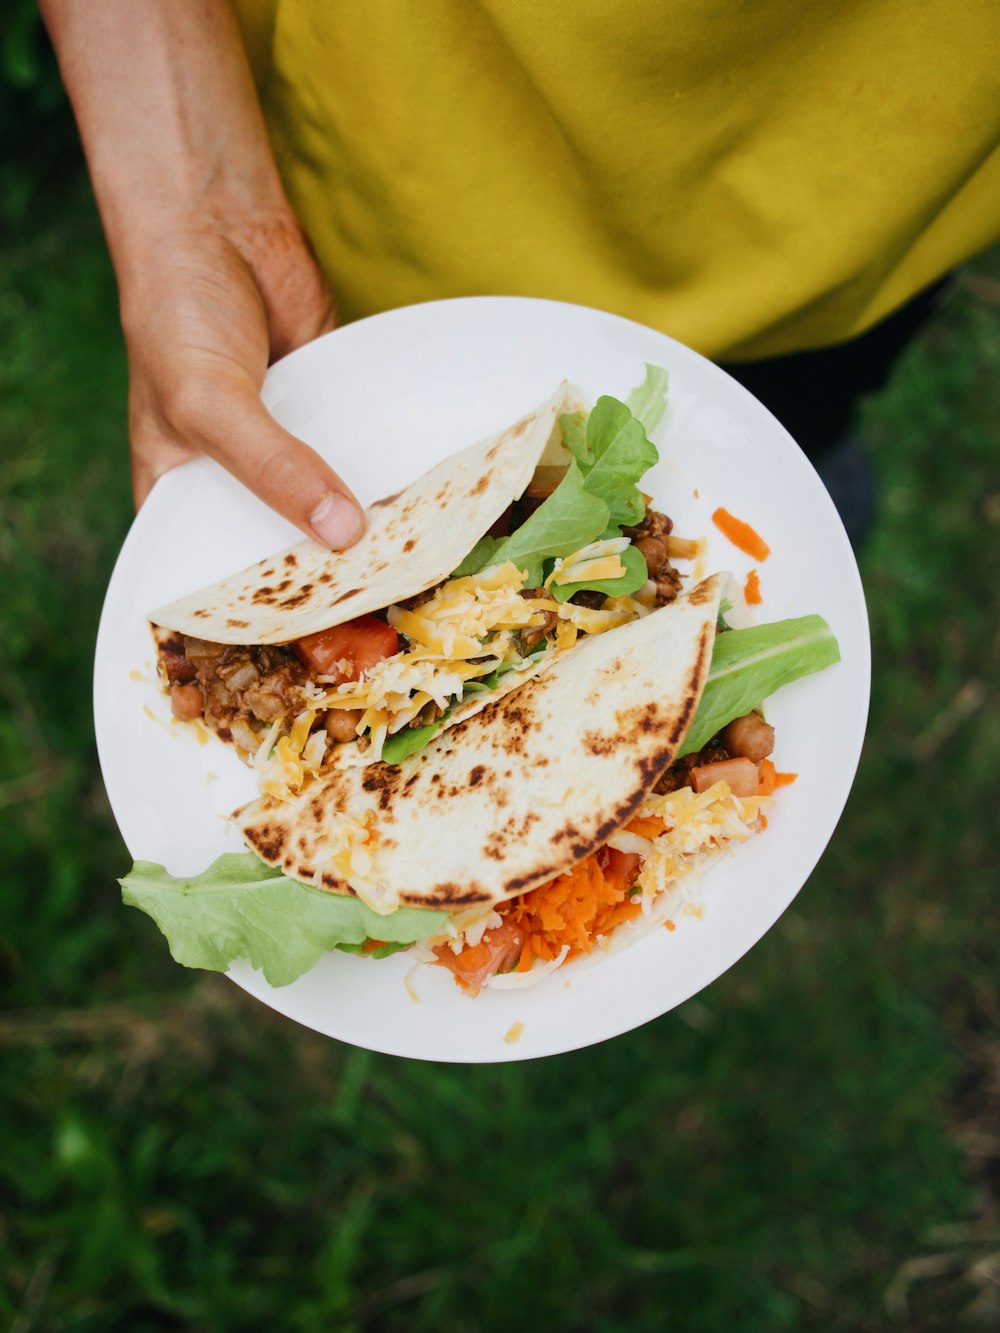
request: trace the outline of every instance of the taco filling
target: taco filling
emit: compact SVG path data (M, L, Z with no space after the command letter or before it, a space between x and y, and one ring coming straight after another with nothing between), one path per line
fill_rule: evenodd
M692 558L698 543L673 538L668 517L648 508L643 524L615 538L594 542L554 564L539 586L527 587L528 572L511 561L446 582L380 614L363 616L286 644L228 645L177 633L158 633L158 670L169 689L174 717L183 722L202 721L264 773L262 791L297 790L304 774L319 774L334 761L336 747L352 743L365 763L382 758L393 763L426 742L460 706L494 690L510 672L510 686L524 673L543 670L552 656L573 646L581 635L600 634L674 600L682 581L670 558ZM620 555L630 546L644 558L648 576L637 590L613 596L596 588L575 592L567 601L557 600L559 589L573 582L630 582Z
M474 996L496 977L499 987L532 983L564 963L613 947L618 947L658 926L675 929L675 916L701 913L693 892L701 873L725 852L764 829L776 786L795 780L793 774L778 774L768 757L773 747L773 730L757 712L734 721L702 750L671 766L643 802L636 815L596 851L542 885L475 918L467 925L452 923L441 942L427 941L414 946L421 960L447 968L465 993Z
M348 619L342 607L361 590L332 587L326 623L316 588L331 572L302 574L300 547L246 572L239 592L225 583L153 614L159 673L170 694L173 716L182 723L203 723L261 772L261 792L285 799L339 763L399 762L425 745L438 731L473 715L490 700L518 687L583 638L616 628L674 600L682 585L672 560L694 558L701 544L673 536L671 520L651 507L636 483L659 456L645 434L664 409L666 375L650 366L645 383L624 402L602 397L592 412L551 412L552 423L536 463L549 420L540 410L532 430L510 431L533 465L528 481L480 535L491 510L480 507L482 493L493 487L493 510L507 498L515 482L486 470L472 486L448 485L448 461L397 496L371 508L371 572L376 575L394 559L404 583L410 555L444 523L469 533L473 544L446 577ZM384 528L386 512L408 515L435 487L439 506L430 532L406 536L411 527ZM232 641L241 628L258 631L261 642ZM309 632L281 638L281 630L299 624ZM475 460L457 454L454 475L461 459L471 476ZM483 469L498 444L478 452ZM336 570L346 557L324 556ZM210 632L224 625L225 640ZM558 406L573 405L564 392Z

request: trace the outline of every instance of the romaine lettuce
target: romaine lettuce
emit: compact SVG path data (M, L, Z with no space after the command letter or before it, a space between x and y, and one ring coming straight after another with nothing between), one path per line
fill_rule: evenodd
M273 986L285 986L307 972L325 952L345 944L361 946L369 937L395 944L408 944L438 932L448 916L447 912L404 907L387 916L376 915L357 898L315 890L286 877L249 853L221 855L203 874L189 878L176 878L156 863L138 862L121 882L123 901L149 914L166 937L174 960L186 966L224 972L234 960L248 958Z
M757 707L780 687L806 675L819 671L840 660L839 646L828 624L817 614L747 628L729 630L716 635L709 675L692 724L676 757L697 752L719 731L734 719L745 715Z
M556 489L513 533L504 538L484 537L454 572L459 577L508 560L527 570L529 585L539 585L545 576L544 561L565 557L600 537L618 536L622 526L640 523L646 505L637 483L659 457L646 432L660 419L665 408L666 371L647 365L645 382L631 393L627 404L603 395L588 416L581 412L565 414L559 419L564 441L574 458ZM609 595L624 595L639 588L647 576L640 552L635 551L626 563L626 573L619 579L576 585L558 599L565 600L575 592L591 588Z

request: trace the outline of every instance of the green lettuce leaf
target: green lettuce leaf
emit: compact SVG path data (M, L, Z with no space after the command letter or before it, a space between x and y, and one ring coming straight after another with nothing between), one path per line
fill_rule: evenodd
M587 456L586 432L588 413L581 411L570 413L562 414L559 419L560 428L565 445L576 457Z
M658 451L648 439L642 425L624 404L613 398L602 395L587 419L586 457L575 455L584 477L584 491L601 499L607 504L610 525L617 526L641 522L645 509L645 501L636 483L658 460Z
M494 537L487 535L480 539L468 554L452 573L451 577L455 578L467 576L499 562L494 559L495 552L507 539L500 537Z
M398 764L404 759L424 748L442 728L447 717L443 716L432 723L415 727L405 727L385 739L382 751L382 761L391 764Z
M619 556L625 568L625 573L617 578L562 585L551 584L549 592L557 602L565 602L577 592L585 590L594 590L610 596L624 596L636 591L647 581L648 573L646 562L641 552L635 547L630 545Z
M665 412L669 379L666 369L645 362L646 373L643 383L631 391L626 400L626 405L648 434L653 430L662 418Z
M602 499L585 488L583 474L575 462L570 464L565 476L550 496L509 536L503 539L487 558L492 566L510 560L521 569L528 569L528 586L540 584L543 576L542 563L545 559L568 555L601 535L608 523L608 508Z
M177 879L156 863L138 862L121 882L123 902L148 913L166 937L173 959L185 966L224 972L233 961L248 958L273 986L285 986L307 972L324 953L343 944L362 944L368 937L405 945L439 931L448 913L424 909L402 908L387 916L376 915L358 899L311 889L262 864L252 853L222 855L202 875Z
M560 484L538 509L507 538L483 537L453 573L460 577L508 560L528 570L530 585L542 582L544 560L565 557L599 537L619 535L620 526L641 522L645 504L637 483L659 457L647 435L665 411L667 371L647 364L644 383L631 391L627 404L603 395L589 414L581 412L561 414L560 428L573 460Z
M729 722L750 712L783 685L824 668L840 660L838 644L828 624L817 614L748 628L728 630L716 636L708 679L693 722L677 757L697 752Z

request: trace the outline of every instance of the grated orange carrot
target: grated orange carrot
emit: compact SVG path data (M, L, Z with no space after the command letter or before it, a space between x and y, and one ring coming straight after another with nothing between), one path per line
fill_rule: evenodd
M657 838L666 831L663 820L655 816L635 817L625 828L626 831L651 840Z
M569 947L568 959L591 952L599 937L609 934L618 925L641 912L641 903L628 897L635 871L625 877L600 864L600 853L594 853L569 870L513 901L503 914L527 933L517 971L528 971L535 961L550 961L557 957L564 945Z
M766 758L760 761L758 768L759 776L758 795L772 796L777 787L791 785L796 779L798 774L777 772L771 759Z
M733 516L725 509L720 507L713 512L712 519L716 526L731 543L746 554L762 562L766 560L770 553L770 548L749 524Z
M756 569L751 569L748 574L745 582L744 591L744 599L748 605L757 605L761 604L762 600L760 589L760 581Z

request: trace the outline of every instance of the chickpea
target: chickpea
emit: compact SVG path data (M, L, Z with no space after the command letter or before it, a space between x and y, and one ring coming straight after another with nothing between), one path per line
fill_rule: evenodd
M362 710L352 709L329 709L324 720L324 726L331 740L340 743L356 740L357 736L356 728L362 718Z
M179 721L188 722L200 717L203 712L204 703L201 688L197 683L173 684L170 690L173 715Z

